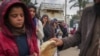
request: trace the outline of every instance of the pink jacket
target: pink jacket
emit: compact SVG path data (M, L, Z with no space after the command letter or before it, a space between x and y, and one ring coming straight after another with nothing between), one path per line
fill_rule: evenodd
M24 19L27 21L25 21L25 25L26 29L27 33L26 31L28 45L29 47L30 55L33 55L33 53L37 53L39 56L39 51L37 45L36 33L36 29L34 28L37 28L33 25L31 24L33 24L32 21L30 14L26 6L22 3L16 0L10 0L12 1L8 0L4 0L1 6L0 7L0 56L19 56L19 53L18 48L14 40L14 36L13 35L9 30L5 24L7 22L4 22L4 16L6 13L9 7L14 4L21 4L19 5L23 6L23 9L24 7L26 14L24 15L28 17ZM32 36L29 36L29 34L32 34Z

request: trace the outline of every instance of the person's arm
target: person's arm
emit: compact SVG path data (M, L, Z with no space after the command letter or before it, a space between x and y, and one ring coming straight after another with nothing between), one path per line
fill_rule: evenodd
M59 51L60 50L66 49L70 47L75 46L81 43L81 25L82 27L81 23L80 21L80 25L77 31L74 35L73 37L67 37L60 39L54 38L52 39L56 41L55 45L58 46Z
M62 49L64 49L75 46L81 44L82 40L85 39L85 36L87 32L86 29L87 31L87 23L88 15L90 12L91 7L88 7L83 10L83 14L82 14L81 18L78 29L75 33L74 36L67 38L63 38L62 40L63 42ZM61 46L60 45L60 47L61 47Z
M44 35L43 30L43 26L41 21L39 19L38 22L38 26L37 30L38 28L37 35L39 39L43 39Z
M73 37L66 37L62 39L63 43L63 44L64 45L60 46L59 47L60 50L65 49L70 47L75 46L81 43L81 33L77 31L74 35ZM62 48L61 49L61 47L62 47Z
M58 46L59 51L60 50L66 49L70 47L75 46L81 43L81 36L80 32L76 32L76 34L72 37L67 37L60 39L54 38L52 39L56 41L55 45Z
M84 18L87 16L87 12L90 10L86 9L83 11L83 12L80 22L78 29L74 35L73 37L67 37L69 38L66 37L62 39L60 39L54 38L50 40L55 40L56 41L55 45L59 47L60 50L67 49L67 48L75 46L81 43L82 37L83 32L81 31L86 30L87 26L86 28L86 25L83 24L86 24L86 19L88 18ZM87 31L84 31L84 35L85 33ZM85 37L84 36L84 38L85 38Z

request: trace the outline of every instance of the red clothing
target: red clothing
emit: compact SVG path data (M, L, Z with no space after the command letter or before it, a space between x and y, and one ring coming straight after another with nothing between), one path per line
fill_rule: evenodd
M7 22L4 22L4 17L9 7L15 4L21 4L19 5L23 6L24 10L25 8L25 14L26 12L25 16L28 16L25 18L26 22L25 20L25 25L26 29L25 27L26 30L27 40L29 48L29 51L31 52L29 52L31 56L33 53L37 53L38 55L39 56L39 51L37 46L36 33L35 26L31 25L33 24L32 21L30 14L26 6L22 3L16 0L11 0L13 1L7 0L8 1L4 0L4 1L0 7L0 56L19 56L19 51L15 41L14 42L14 37L12 33L10 31L5 24ZM32 36L29 35L32 34ZM35 32L32 32L33 31Z
M7 36L1 32L0 33L0 56L19 56L18 48L13 38L11 38ZM30 52L30 56L31 54L32 56L35 51L34 49L35 49L33 45L32 39L31 38L27 38L29 48Z
M73 30L70 31L70 34L73 34L71 35L75 34L76 30L74 27Z

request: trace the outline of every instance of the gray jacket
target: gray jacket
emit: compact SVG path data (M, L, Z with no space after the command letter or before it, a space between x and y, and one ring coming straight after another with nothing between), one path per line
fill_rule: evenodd
M62 47L62 49L66 49L70 47L75 46L79 44L81 44L80 55L81 56L86 56L86 55L89 45L91 42L90 42L92 38L93 33L92 29L93 31L95 21L96 15L94 11L93 7L87 7L89 8L85 8L83 11L83 12L80 22L79 27L77 31L73 37L65 38L62 39L64 43Z

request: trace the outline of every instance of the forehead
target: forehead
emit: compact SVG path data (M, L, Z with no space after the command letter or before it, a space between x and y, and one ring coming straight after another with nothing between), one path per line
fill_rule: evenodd
M35 11L35 8L29 8L29 10L31 10Z
M33 7L29 8L30 9L34 9L35 11L35 8L31 8Z
M13 12L17 12L18 13L23 12L23 9L20 7L13 7L10 12L12 13Z
M48 19L48 17L46 16L43 18Z

